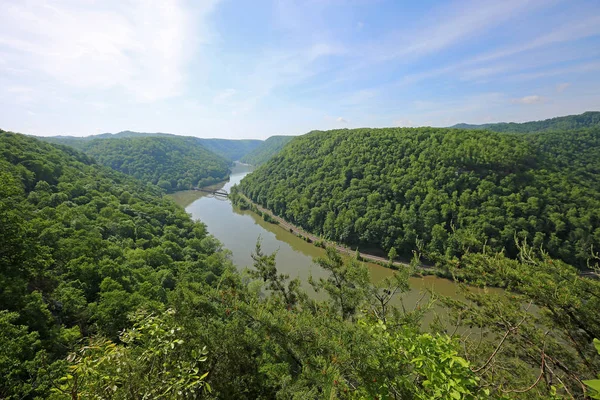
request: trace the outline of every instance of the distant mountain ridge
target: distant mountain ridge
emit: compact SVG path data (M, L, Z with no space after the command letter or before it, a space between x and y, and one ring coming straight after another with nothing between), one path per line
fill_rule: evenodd
M237 161L243 158L247 154L251 152L262 144L263 140L247 139L240 139L236 140L226 139L211 139L197 138L203 146L216 154L232 161Z
M522 123L506 122L482 124L472 124L462 123L456 124L450 127L456 129L479 129L488 130L496 132L511 132L526 133L586 128L596 126L600 126L600 112L596 111L589 111L582 114L557 117L549 119L537 121L531 121Z
M264 164L280 152L286 144L290 142L295 136L272 136L267 139L252 151L246 154L240 161L246 163L257 166Z
M42 137L38 138L51 143L67 145L82 150L84 145L83 144L93 140L106 139L140 138L145 137L179 137L197 140L208 150L230 161L237 161L263 143L263 140L247 139L229 139L201 138L190 136L185 136L159 132L152 133L144 132L138 132L126 130L116 133L105 133L81 137L58 135L60 136Z

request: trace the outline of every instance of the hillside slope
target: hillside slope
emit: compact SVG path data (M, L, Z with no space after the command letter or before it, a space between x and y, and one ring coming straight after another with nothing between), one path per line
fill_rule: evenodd
M81 150L93 157L102 164L137 178L145 182L155 184L169 192L189 189L195 186L204 186L227 179L229 174L229 162L223 158L206 149L194 138L171 136L165 137L138 137L118 139L98 139L86 142L81 146Z
M533 121L522 123L495 123L476 125L463 123L454 125L450 128L463 129L483 129L498 132L510 132L527 133L557 130L568 130L595 127L600 125L600 112L593 112L589 111L579 115L573 115L558 117L540 121Z
M600 336L597 312L600 306L600 281L580 278L572 267L548 258L514 261L501 255L470 253L460 260L467 273L494 282L501 281L520 291L519 297L482 291L470 293L467 301L452 300L443 312L457 328L451 338L439 320L424 332L427 301L421 306L396 308L391 298L410 289L407 268L384 282L371 283L368 268L356 259L344 259L330 247L316 262L326 275L310 284L326 295L324 300L313 299L301 289L300 282L277 272L275 254L264 254L257 242L253 268L241 276L231 264L230 255L206 230L156 188L93 162L88 156L66 146L52 145L29 137L0 131L0 377L0 399L85 399L196 398L241 399L385 398L392 391L397 398L417 399L446 398L473 399L506 398L507 391L521 392L528 387L527 399L585 397L581 381L595 378L600 364L591 340ZM542 140L545 147L563 149L558 158L567 161L578 147L564 145L561 136ZM540 359L560 386L538 384ZM504 168L518 159L529 165L522 153L503 161L490 158L483 162ZM594 161L573 167L573 171L596 173ZM522 308L534 302L541 319ZM343 143L334 141L322 149L328 151ZM577 143L592 143L582 133ZM481 340L482 329L493 340ZM480 368L491 362L500 369ZM460 149L468 152L478 141ZM586 156L596 155L597 149L588 151Z
M67 145L81 150L85 150L87 142L98 139L121 139L140 138L155 137L178 138L184 138L198 142L207 149L221 157L231 161L237 161L250 152L262 144L263 140L243 139L239 140L229 139L211 139L186 136L182 136L165 133L151 133L128 131L124 131L116 133L106 133L82 137L66 136L38 137L39 139L50 143Z
M199 138L200 143L208 149L221 156L231 161L237 161L243 158L247 154L251 152L264 142L260 140L244 139L240 140L218 139L211 139Z
M436 392L447 398L451 392L478 393L480 389L467 361L455 355L451 361L458 361L441 381L420 389L410 382L426 379L428 373L413 361L417 354L432 353L420 358L430 366L448 370L450 359L442 359L441 354L456 354L458 347L446 336L419 333L417 322L404 321L402 331L391 328L384 332L375 320L354 323L349 317L370 303L374 287L369 286L367 268L355 262L343 267L349 269L348 291L355 285L363 285L342 309L335 301L313 303L300 293L297 280L289 283L275 271L274 255L264 255L257 246L253 285L236 273L218 241L208 235L204 225L195 221L153 187L148 187L128 176L95 164L85 155L65 146L54 146L29 137L0 131L0 264L0 397L4 399L47 398L57 399L76 398L162 399L203 398L243 399L314 398L317 391L334 393L326 397L344 398L349 389L345 382L353 382L356 397L367 398L393 384L404 398L429 397ZM404 372L387 379L385 374L392 365ZM259 285L265 282L272 290L269 296L262 295ZM337 254L329 252L330 263L343 261ZM402 359L389 357L386 353L403 355ZM446 380L459 381L449 389ZM359 365L353 360L368 360ZM380 357L369 359L374 352Z
M256 148L242 157L240 160L241 162L257 166L264 164L266 162L281 151L286 144L294 138L293 136L272 136L267 139Z
M409 129L386 128L322 131L311 132L292 141L275 157L242 180L239 188L251 199L290 221L314 233L349 245L380 249L387 252L392 248L408 258L420 242L432 258L437 255L459 256L469 251L506 249L508 256L516 257L515 237L526 239L536 247L543 246L553 256L579 266L585 266L592 249L600 249L600 129L529 135L504 134L481 131L427 128Z
M82 337L100 335L115 339L124 328L132 326L131 314L142 307L149 312L159 312L165 309L169 293L175 288L180 276L188 271L198 271L195 280L207 279L223 271L227 264L225 256L217 252L220 247L207 233L202 223L192 221L183 209L161 195L160 190L93 162L89 157L68 147L51 145L27 136L0 131L0 252L0 346L4 349L0 361L0 398L48 398L55 379L67 372L67 355L82 343Z

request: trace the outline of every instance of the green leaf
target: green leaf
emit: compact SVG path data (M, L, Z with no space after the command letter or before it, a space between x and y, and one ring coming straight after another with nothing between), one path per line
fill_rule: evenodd
M600 379L597 379L593 380L587 380L582 382L592 389L599 393L600 393Z

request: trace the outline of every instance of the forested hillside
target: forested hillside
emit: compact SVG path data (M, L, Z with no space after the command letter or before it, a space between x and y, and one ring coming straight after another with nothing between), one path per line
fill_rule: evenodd
M205 148L219 156L231 161L237 161L261 145L264 141L260 140L242 139L243 140L224 139L210 139L176 135L164 133L146 133L130 131L124 131L113 134L107 133L82 137L64 136L40 137L40 139L51 143L67 145L85 151L89 142L98 139L123 139L140 138L157 137L173 139L174 138L178 139L185 138L189 143L198 142Z
M180 190L186 190L196 186L204 186L228 179L230 162L206 149L194 138L171 136L173 137L149 137L114 139L99 139L85 142L81 150L93 157L102 164L137 178L141 181L157 185L169 192Z
M251 152L262 144L262 140L241 139L243 140L215 139L209 139L199 138L200 143L208 149L217 154L231 161L237 161L244 157L247 154Z
M263 254L259 241L253 254L254 267L243 275L235 271L223 246L157 189L105 167L69 147L51 145L29 137L0 131L0 377L0 397L9 399L138 398L303 399L337 398L342 399L452 399L522 398L546 399L567 396L583 398L586 388L582 380L593 378L600 370L592 339L599 336L600 282L578 277L575 270L558 260L537 257L522 244L520 262L489 253L471 253L463 257L460 267L464 275L512 286L520 295L491 295L485 291L466 295L467 301L445 301L451 321L462 328L451 332L437 320L423 332L423 317L433 304L424 300L413 307L395 308L392 299L408 289L409 268L382 282L371 284L368 269L356 259L344 260L332 247L315 263L327 273L326 277L309 283L328 297L322 301L310 299L300 288L300 283L276 272L275 254ZM527 312L529 301L539 307L535 315ZM565 161L572 150L563 145ZM593 167L581 164L576 170ZM546 141L550 147L561 144Z
M98 139L113 139L134 138L157 137L178 137L175 135L164 133L146 133L130 131L123 131L116 133L105 133L81 137L69 136L61 136L39 137L38 139L51 143L56 144L68 145L69 146L83 151L89 142Z
M272 136L267 139L256 148L242 157L240 160L241 162L257 166L262 165L280 152L287 143L295 137L291 136Z
M549 131L570 130L600 126L600 112L586 112L582 114L558 117L540 121L534 121L522 123L496 123L475 125L462 123L452 126L452 128L463 129L483 129L498 132L530 133L535 132Z
M422 243L431 261L443 256L460 256L468 252L479 252L485 248L497 251L504 249L509 257L516 257L515 239L525 239L537 248L543 247L550 255L584 268L600 246L600 128L576 130L565 132L519 135L467 130L427 128L409 129L387 128L311 132L292 141L280 153L241 182L240 189L252 199L290 221L326 238L350 245L381 249L387 253L393 248L401 255L408 257Z
M50 392L54 380L66 373L66 358L83 337L98 334L114 339L122 329L131 325L128 314L141 308L149 312L163 312L169 294L180 277L193 270L195 279L215 279L228 265L218 243L208 235L203 224L193 222L182 209L160 195L160 191L132 178L91 162L90 157L63 146L57 147L29 137L0 131L0 250L0 373L3 377L0 387L0 398L32 398L35 393L45 398Z

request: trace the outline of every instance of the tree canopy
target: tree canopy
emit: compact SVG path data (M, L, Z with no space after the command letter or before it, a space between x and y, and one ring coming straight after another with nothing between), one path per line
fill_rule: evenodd
M317 131L295 138L275 157L242 180L239 188L251 199L289 221L326 238L353 246L381 249L386 255L393 247L401 256L410 257L418 242L423 242L432 261L438 256L456 256L489 248L496 251L505 249L508 256L516 257L515 238L526 239L537 247L544 247L551 256L584 268L593 253L600 246L600 128L523 135L441 128L395 128L365 129Z
M251 152L262 144L263 140L243 139L238 140L226 139L211 139L199 138L200 143L208 149L212 151L216 154L225 158L231 161L237 161L242 159L247 154Z
M223 158L204 148L195 138L174 137L149 137L114 139L100 139L87 142L82 146L82 150L87 154L93 157L102 164L139 179L159 186L168 192L191 189L192 187L209 185L227 179L229 175L229 162Z
M452 126L452 128L465 129L483 129L498 132L504 132L527 133L547 131L551 131L570 130L600 126L600 112L594 112L590 111L579 115L572 115L552 118L547 120L524 122L526 123L495 123L475 125L462 123Z
M92 158L69 147L49 144L26 136L0 131L0 376L0 397L10 399L50 398L177 399L199 398L272 399L386 399L583 398L600 372L600 360L592 340L600 335L597 316L600 282L580 277L574 268L517 242L518 256L515 260L487 250L448 259L445 268L476 283L504 285L515 292L491 296L487 291L467 292L465 301L443 299L445 310L457 327L442 324L437 317L428 327L422 317L432 310L433 298L410 308L394 300L409 288L410 269L403 269L381 282L371 283L367 267L354 258L344 258L331 247L315 263L327 273L319 279L309 279L313 289L326 295L324 301L311 298L301 288L299 281L278 273L274 254L264 254L259 240L253 254L253 269L239 273L231 263L228 251L156 187L95 163ZM577 146L568 146L560 135L540 142L563 151L557 160L567 161ZM573 164L573 171L593 173L594 162ZM533 302L538 310L528 313Z
M212 280L230 265L216 240L208 235L203 224L192 221L184 211L162 195L159 188L94 163L90 157L65 146L56 146L22 135L0 132L0 242L0 303L2 331L13 344L2 343L0 347L11 346L11 354L0 353L1 375L10 378L0 384L0 397L10 397L11 385L18 385L20 395L47 390L52 381L52 372L48 365L64 357L83 336L101 334L108 338L116 338L122 329L129 326L128 314L142 307L151 313L163 311L170 292L180 276L190 270L203 279Z

